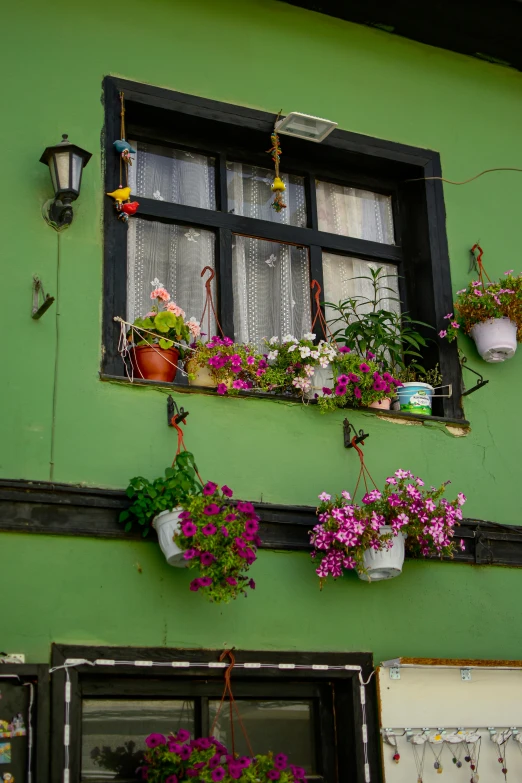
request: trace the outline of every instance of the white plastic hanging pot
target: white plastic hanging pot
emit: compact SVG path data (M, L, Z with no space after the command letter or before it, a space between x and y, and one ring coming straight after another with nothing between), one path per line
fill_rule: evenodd
M154 517L152 524L157 533L160 547L169 565L179 567L187 567L188 563L183 556L184 551L174 542L173 538L174 534L180 531L180 523L179 516L182 511L181 507L178 507L173 510L166 510Z
M328 368L316 367L314 374L311 378L312 386L310 390L304 395L308 399L314 399L316 395L319 397L324 397L323 386L333 390L334 385L333 374L331 366L326 367Z
M477 350L483 360L490 363L502 362L513 357L516 351L517 345L517 325L506 318L499 318L497 319L492 319L479 323L472 327L469 333L476 343Z
M378 550L369 549L365 550L363 557L363 561L366 572L358 572L359 579L366 581L376 581L394 578L401 574L405 556L405 534L400 533L391 539L392 543L391 547ZM380 528L380 535L388 534L393 532L391 526L384 526Z

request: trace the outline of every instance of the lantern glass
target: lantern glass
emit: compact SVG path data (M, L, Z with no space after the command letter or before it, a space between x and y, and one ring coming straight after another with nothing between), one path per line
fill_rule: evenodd
M70 190L69 183L70 180L69 175L70 160L71 156L70 152L63 150L55 153L52 159L50 168L51 176L55 193L62 193Z
M83 164L83 160L81 156L75 153L74 152L72 156L71 189L79 195L82 174Z

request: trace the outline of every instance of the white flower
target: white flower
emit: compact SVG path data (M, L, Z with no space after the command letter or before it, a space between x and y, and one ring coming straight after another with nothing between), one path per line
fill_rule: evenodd
M189 240L187 241L196 242L197 242L197 238L201 235L192 228L190 228L188 232L185 233L185 237Z
M351 498L349 491L343 490L341 494L343 495L341 496L347 500L350 500Z
M296 388L300 389L304 392L310 391L311 387L311 383L307 378L297 377L293 379L292 383Z
M274 360L277 358L279 351L277 350L273 350L268 353L268 360Z
M268 341L270 345L274 345L278 343L279 339L277 336L274 336Z
M319 361L321 368L325 369L329 366L329 362L326 358L322 357Z
M277 260L277 257L273 254L271 254L269 258L265 260L265 262L269 267L274 268L276 264Z
M325 492L322 492L318 497L322 502L326 502L330 500L331 498L331 496Z
M296 338L294 336L290 335L286 335L283 339L283 342L298 342Z
M309 356L310 356L311 352L310 348L307 346L300 346L299 349L299 353L300 351L301 358L305 358Z
M158 278L157 277L150 283L153 288L164 288L164 285L160 282Z
M304 370L305 374L309 377L313 376L315 371L313 366L309 365L308 365L304 367Z
M316 360L320 358L320 354L319 351L315 350L316 351L311 351L310 355L311 357L312 358Z
M310 332L303 335L305 340L313 341L316 337L316 335Z
M288 347L288 352L292 352L298 348L298 344L296 342Z
M157 190L153 192L153 197L155 200L164 201L164 199L161 195L159 190Z

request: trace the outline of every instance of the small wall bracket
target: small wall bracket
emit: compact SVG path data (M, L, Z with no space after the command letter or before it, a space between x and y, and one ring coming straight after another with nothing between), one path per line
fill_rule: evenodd
M167 408L168 426L174 426L174 423L178 425L181 423L186 424L186 418L189 414L189 411L185 411L183 407L179 408L177 404L174 400L171 395L168 395L167 400Z
M36 320L40 318L49 308L55 300L55 298L45 294L41 280L35 275L33 278L33 295L32 318ZM40 292L42 293L43 301L41 305L39 304Z
M468 668L462 668L460 669L461 679L463 681L471 681L472 679L471 670Z
M489 383L489 380L483 378L483 376L478 372L467 366L467 357L462 356L461 361L461 368L467 370L471 372L479 378L478 382L473 387L462 392L461 397L466 396L478 390L484 386Z
M355 436L355 444L363 443L364 446L364 440L369 437L369 433L364 433L363 428L357 432L352 424L347 420L349 419L344 419L343 424L343 428L344 444L345 448L352 448L353 444L352 441Z
M398 667L390 667L389 670L389 678L392 680L399 680L401 677L400 671L400 667L396 666Z

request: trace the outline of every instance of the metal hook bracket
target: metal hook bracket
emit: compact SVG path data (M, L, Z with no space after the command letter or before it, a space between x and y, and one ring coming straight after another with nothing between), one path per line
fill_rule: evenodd
M41 280L35 275L33 278L33 295L32 318L36 320L40 318L49 308L55 300L55 298L45 294ZM43 301L41 305L39 303L39 296L41 290Z
M352 440L355 436L355 444L363 443L364 446L364 440L369 437L369 433L364 433L363 428L357 432L353 425L347 420L349 419L344 419L343 423L343 427L344 443L345 448L352 448L353 446Z
M167 400L167 408L168 426L174 426L174 424L178 424L182 423L186 424L186 418L189 414L189 411L185 411L183 407L179 408L177 404L171 395L168 395Z
M471 372L479 378L478 382L470 389L463 391L461 397L466 396L481 388L489 383L489 380L483 378L483 376L478 372L467 366L467 357L463 356L460 363L462 369L465 369Z

